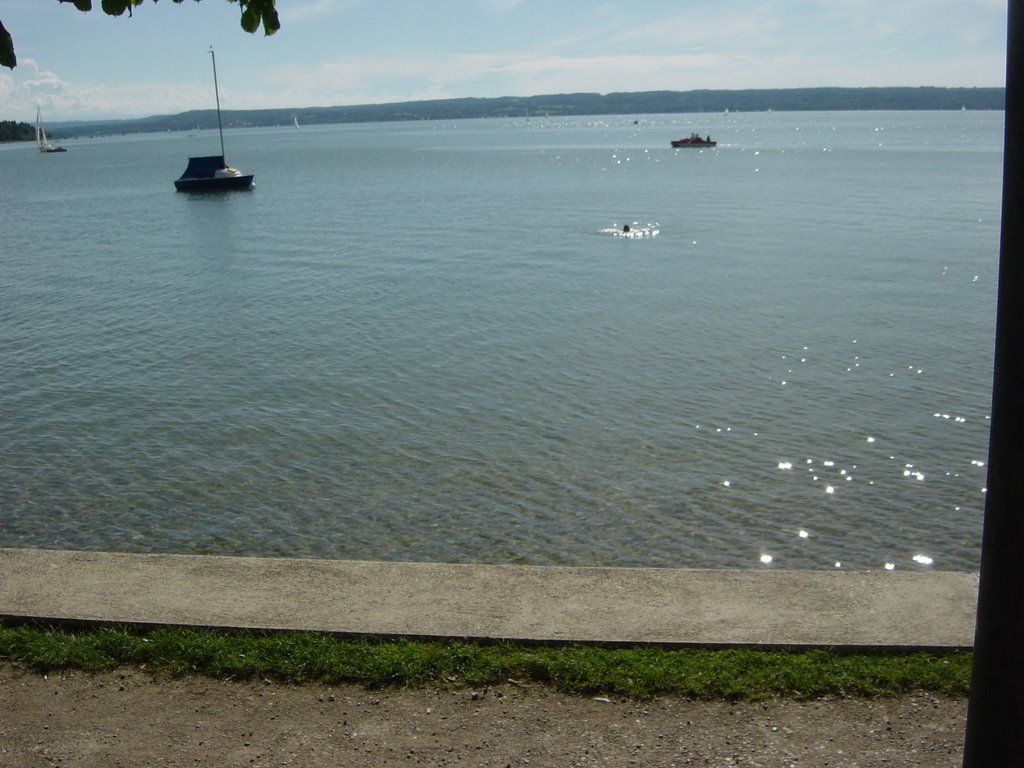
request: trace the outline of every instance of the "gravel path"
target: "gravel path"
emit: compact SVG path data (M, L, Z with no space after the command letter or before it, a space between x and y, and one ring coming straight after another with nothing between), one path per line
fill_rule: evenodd
M368 690L353 686L290 686L266 682L225 682L196 677L167 680L134 669L98 675L71 673L44 676L0 664L0 768L34 768L44 766L150 767L159 766L338 766L372 768L387 766L735 766L773 768L960 767L967 701L920 694L891 699L773 700L761 703L695 702L672 698L641 702L565 696L542 686L509 684L482 690Z

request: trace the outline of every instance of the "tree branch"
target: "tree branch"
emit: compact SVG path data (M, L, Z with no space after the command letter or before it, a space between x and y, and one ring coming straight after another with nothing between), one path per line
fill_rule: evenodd
M239 4L241 13L240 25L247 32L254 33L262 26L266 36L274 34L280 28L280 24L274 0L227 0ZM17 62L12 37L0 20L0 65L13 69ZM145 0L101 0L101 7L104 13L113 16L120 16L127 12L131 16L133 6L141 5ZM62 3L71 2L79 11L88 12L93 9L92 0L58 0ZM173 0L177 5L184 0Z

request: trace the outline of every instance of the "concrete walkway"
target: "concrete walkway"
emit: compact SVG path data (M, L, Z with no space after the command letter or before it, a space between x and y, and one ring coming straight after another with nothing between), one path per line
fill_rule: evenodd
M877 572L547 567L399 563L0 549L0 619L22 620L106 622L262 629L312 630L351 635L504 639L528 641L719 646L822 646L892 648L970 648L973 643L977 574L944 572Z

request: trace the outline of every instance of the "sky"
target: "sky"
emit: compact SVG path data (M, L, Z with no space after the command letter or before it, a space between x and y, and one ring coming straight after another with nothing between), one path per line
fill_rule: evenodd
M271 37L241 30L239 5L222 0L144 2L131 16L108 17L98 7L87 14L56 0L0 0L0 19L13 37L19 64L13 71L0 67L0 120L34 122L37 104L48 121L130 118L214 107L209 50L214 47L223 109L294 108L464 97L523 96L554 93L843 86L1002 86L1005 80L1006 0L531 0L276 0L282 29Z

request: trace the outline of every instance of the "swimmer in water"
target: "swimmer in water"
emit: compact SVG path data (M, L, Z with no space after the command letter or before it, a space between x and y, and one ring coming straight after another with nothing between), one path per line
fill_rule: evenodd
M622 232L627 233L631 231L630 225L626 223L623 227Z

